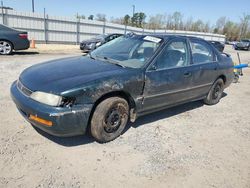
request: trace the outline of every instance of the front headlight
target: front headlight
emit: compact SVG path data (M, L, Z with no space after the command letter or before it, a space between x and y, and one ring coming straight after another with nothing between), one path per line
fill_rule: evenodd
M32 99L41 103L42 103L52 106L58 106L60 105L62 101L62 97L57 95L52 94L38 91L34 92L29 96L32 98Z
M96 47L100 46L101 44L101 42L97 42L99 43L96 43Z

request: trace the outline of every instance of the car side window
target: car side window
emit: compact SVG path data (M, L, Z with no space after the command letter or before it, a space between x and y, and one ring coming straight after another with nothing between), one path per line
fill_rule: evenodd
M158 48L159 44L158 43L148 42L146 41L144 42L140 45L133 51L132 52L131 58L135 59L139 59L140 61L144 61L149 59L154 53L157 48Z
M157 69L164 69L168 68L181 67L189 65L189 52L187 44L185 40L172 40L171 43L166 46L158 58L157 57L156 63L155 65Z
M202 41L193 41L191 40L190 42L192 54L193 64L198 64L202 63L213 62L214 60L214 56L213 51L209 45Z

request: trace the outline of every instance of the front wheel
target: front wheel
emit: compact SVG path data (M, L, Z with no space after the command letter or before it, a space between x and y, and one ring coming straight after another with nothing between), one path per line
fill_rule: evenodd
M103 143L111 141L120 136L123 131L125 128L128 121L129 115L129 107L127 102L125 99L118 97L112 97L103 101L99 104L97 106L93 114L91 121L90 130L93 137L99 142Z
M218 103L222 97L222 96L224 89L224 81L220 78L216 80L212 86L207 96L204 100L204 103L209 105L213 105Z
M6 41L1 41L0 39L0 54L4 55L8 55L12 53L13 49L12 44L10 42Z

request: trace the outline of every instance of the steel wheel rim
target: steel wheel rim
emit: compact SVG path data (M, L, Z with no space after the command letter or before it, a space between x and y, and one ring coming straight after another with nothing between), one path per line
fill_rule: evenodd
M222 88L220 84L217 84L214 88L212 98L213 96L213 100L214 99L220 98L219 97L221 93L221 90Z
M9 54L11 51L11 44L5 41L0 41L0 54Z
M106 117L105 115L104 126L104 130L108 133L113 133L117 131L122 124L124 119L124 115L126 115L123 113L125 109L123 109L123 107L118 104L118 105L115 106L108 111Z

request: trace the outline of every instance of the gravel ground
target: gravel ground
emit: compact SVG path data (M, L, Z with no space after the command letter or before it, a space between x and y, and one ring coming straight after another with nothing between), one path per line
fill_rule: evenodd
M12 56L0 56L0 117L1 121L0 142L0 187L18 187L29 188L58 187L62 188L79 187L196 187L245 188L250 187L250 98L250 69L245 69L239 83L233 84L225 90L225 95L219 104L212 106L207 106L199 102L190 103L142 117L132 124L124 134L114 141L106 144L98 144L88 136L81 136L69 138L57 138L36 130L23 119L16 109L14 104L11 100L9 90L11 84L25 68L37 63L53 59L71 56L80 55L80 51L76 51L72 54L68 50L59 52L51 51L38 54L30 51L16 53ZM250 64L250 52L240 51L242 62ZM227 45L226 50L237 61L236 52Z
M68 53L68 54L70 53L68 52L73 53L79 52L79 45L65 45L59 44L61 45L55 44L37 44L36 43L35 48L30 48L24 52L44 53L51 53L49 54L54 53Z

